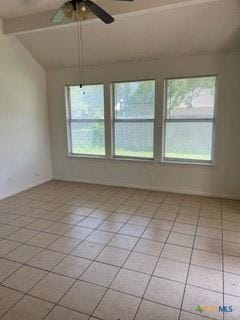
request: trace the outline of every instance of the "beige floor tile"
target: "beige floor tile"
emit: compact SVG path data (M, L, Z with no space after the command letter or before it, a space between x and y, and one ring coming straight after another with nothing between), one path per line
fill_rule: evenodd
M110 221L106 221L104 222L96 229L109 232L118 232L120 229L124 224L119 222Z
M38 231L43 231L48 227L53 224L53 222L48 220L39 219L35 221L27 226L26 228Z
M60 306L56 306L49 314L46 319L47 320L88 320L89 317L88 316L78 312L70 310Z
M125 234L126 235L140 237L143 233L145 229L145 227L131 224L126 224L120 229L119 233L121 234Z
M121 205L121 207L120 205L116 212L118 213L119 212L126 213L131 215L135 213L136 211L136 207L133 207L125 205Z
M145 227L150 223L151 219L146 217L138 216L133 216L129 219L128 223L141 226Z
M93 315L101 319L108 320L119 320L117 319L126 320L133 320L139 304L140 303L140 299L129 295L117 292L109 289L99 305Z
M209 239L201 237L196 237L194 247L196 249L203 250L220 254L222 254L222 242L221 240Z
M218 270L222 270L222 256L219 254L205 251L201 250L194 249L193 251L191 263L195 265L214 269Z
M10 235L8 238L10 240L21 242L25 242L31 238L37 235L39 233L36 231L31 230L23 228Z
M6 257L11 260L21 263L25 263L27 262L39 253L42 249L28 245L21 245L9 253Z
M21 268L11 275L8 279L3 282L3 286L4 285L13 289L26 293L40 280L45 276L47 275L47 272L34 268L26 266L22 266Z
M138 239L139 238L135 237L124 235L119 234L115 235L109 244L109 246L117 247L120 248L125 249L132 250L136 243L137 243Z
M151 302L144 300L143 300L136 316L135 320L178 320L179 310L175 309L165 306Z
M150 280L150 276L145 274L125 269L121 269L111 285L111 289L112 289L140 297L142 297L149 281Z
M46 248L51 244L58 239L58 236L46 233L41 232L29 240L28 239L27 244L32 245L37 247Z
M18 215L10 214L6 214L8 213L4 214L1 210L1 204L0 207L0 224L6 224L15 225L14 222L14 220L18 218L19 217Z
M7 320L20 320L18 319L25 320L43 320L53 306L51 303L40 300L29 296L26 296L14 306L2 319Z
M240 275L232 274L228 273L224 273L224 290L226 294L233 295L240 297Z
M72 238L63 237L59 238L51 244L48 248L48 249L59 252L67 254L71 252L81 241L81 240L74 239Z
M106 290L102 287L95 285L87 283L81 281L77 281L73 286L67 293L60 302L59 304L61 305L83 313L90 314L92 313L103 296Z
M30 290L30 294L36 297L55 303L57 303L74 282L74 280L63 276L62 275L58 275L51 273L49 273L46 277L39 282Z
M148 210L150 209L143 207L145 208L141 208L137 209L136 213L135 214L139 215L137 216L142 216L148 218L152 218L155 214L157 210L156 209L154 210Z
M198 222L198 217L197 215L187 214L179 214L176 219L176 222L181 223L191 224L195 224L195 226Z
M76 279L87 269L91 262L90 260L85 259L77 257L71 256L67 256L64 260L57 265L53 270L53 272L66 276L71 277Z
M20 227L24 227L31 223L35 221L35 219L30 217L26 217L22 216L24 217L20 217L11 221L12 222L9 222L10 225L14 225Z
M140 239L135 248L134 247L134 251L138 252L155 256L159 256L163 248L164 245L165 244L157 241L154 241L146 239Z
M157 257L151 256L136 252L132 252L124 265L125 268L132 269L132 270L146 273L151 274L157 262Z
M204 237L217 240L221 240L222 238L222 230L218 229L205 227L202 226L198 226L197 231L197 236Z
M172 231L185 234L191 235L195 235L196 229L196 225L186 224L181 223L177 222L176 222L173 227Z
M103 221L103 219L94 218L88 217L86 217L78 223L78 226L86 227L89 228L94 229L98 227Z
M60 222L57 222L53 224L46 229L45 232L55 235L64 235L67 231L71 229L72 227L71 225Z
M183 303L183 310L191 312L199 315L199 311L195 310L197 306L219 306L223 305L223 295L219 293L188 285L185 292ZM223 314L218 312L218 308L216 308L216 312L208 312L208 310L204 311L204 316L219 320L223 320Z
M3 224L1 225L0 226L0 238L6 238L10 236L12 234L16 232L19 228L19 227L9 225L5 225Z
M225 255L230 255L240 257L240 243L237 243L224 241L223 244L223 251Z
M163 304L177 308L179 308L181 305L184 289L184 285L180 283L168 280L152 277L152 278L146 292L144 297L149 300L162 304Z
M91 217L101 219L107 219L112 213L112 211L104 210L100 209L96 209L98 210L95 210L91 213L89 217Z
M0 257L3 257L4 256L15 249L16 248L21 245L20 243L4 239L2 240L0 240Z
M68 237L76 239L82 240L86 239L88 235L92 232L92 229L87 228L83 227L75 226L70 229L70 230L65 233L65 236Z
M223 233L223 240L225 241L236 242L240 243L240 232L231 231L227 230L224 230Z
M172 222L176 219L177 213L167 213L161 211L157 212L154 216L155 217L153 218L166 220Z
M121 213L113 213L112 215L108 217L108 220L119 222L120 222L124 223L128 221L128 220L131 216L132 215Z
M117 267L101 263L95 262L84 272L85 273L81 276L80 280L82 280L99 285L107 287L110 285L115 276L119 270L119 268Z
M141 238L143 238L156 241L165 242L167 239L169 232L165 230L162 230L157 227L148 227L145 231Z
M240 257L237 257L225 255L224 258L224 271L226 272L238 274L240 275Z
M220 219L206 218L201 216L199 220L199 226L212 227L212 228L221 229L221 219L219 218Z
M23 297L23 294L11 289L5 288L7 287L0 286L0 316L1 316L6 312L19 300Z
M158 228L162 230L170 231L171 227L172 229L173 222L161 219L154 219L150 222L149 227L151 227Z
M110 242L114 235L114 233L107 232L98 230L95 230L87 237L86 241L95 242L103 245L107 245Z
M1 259L0 260L0 282L2 282L4 280L14 272L21 266L21 264L11 261L7 260L3 258Z
M193 202L192 201L190 206L187 202L186 199L181 207L179 212L185 214L192 214L199 215L200 211L201 203L201 201ZM188 203L190 204L190 202Z
M191 256L191 251L193 251L189 248L184 247L176 245L168 244L166 244L161 254L161 257L164 258L170 259L182 262L189 263Z
M32 266L46 270L50 271L66 256L63 254L47 250L44 250L41 252L35 257L28 262L28 265Z
M112 247L105 247L104 249L99 255L96 259L96 260L100 262L109 264L117 266L122 266L126 260L130 252L131 251L123 249Z
M103 250L104 246L104 245L99 244L91 242L85 241L84 241L71 252L71 254L77 256L89 259L95 259L102 250Z
M154 273L155 276L168 279L185 283L189 266L188 264L176 261L160 258L158 262L155 270Z
M223 230L237 231L240 232L240 223L228 221L223 220Z
M73 225L80 223L84 218L85 220L85 216L83 216L72 214L67 214L67 215L63 217L63 218L59 220L59 222L68 224Z
M93 210L93 209L85 207L76 207L78 208L74 208L72 211L72 213L76 214L77 215L88 216Z
M239 320L240 310L240 297L236 297L229 295L225 294L224 297L224 305L229 309L227 310L231 311L231 308L229 307L232 307L232 312L226 312L224 314L224 319L227 320Z
M189 272L188 280L188 284L193 285L204 288L210 290L218 291L219 292L223 292L223 281L222 272L220 271L215 270L191 265Z
M194 236L190 235L183 234L174 232L171 232L168 238L167 242L173 244L179 245L187 247L191 247L193 246Z

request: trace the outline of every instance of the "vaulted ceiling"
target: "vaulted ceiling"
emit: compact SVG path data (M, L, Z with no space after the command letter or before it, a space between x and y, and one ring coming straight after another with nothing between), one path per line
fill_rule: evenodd
M176 56L240 51L240 0L234 0L156 0L150 0L143 2L135 0L135 10L132 9L131 4L117 2L116 9L114 1L109 0L104 2L105 6L112 13L116 12L116 21L110 25L106 25L97 19L89 20L83 23L84 48L85 62L89 65L96 65L129 61L150 60ZM77 39L77 29L76 24L70 23L58 26L42 25L37 27L38 31L34 30L35 29L32 17L28 27L26 21L30 21L30 16L23 20L13 17L33 13L38 20L38 12L52 9L59 6L64 1L56 0L11 0L12 7L2 9L0 0L0 15L7 21L6 26L18 34L17 26L21 32L17 35L22 43L44 67L50 68L76 66L78 62L76 39ZM146 10L146 3L150 4L150 8ZM17 8L13 7L14 2L18 4Z

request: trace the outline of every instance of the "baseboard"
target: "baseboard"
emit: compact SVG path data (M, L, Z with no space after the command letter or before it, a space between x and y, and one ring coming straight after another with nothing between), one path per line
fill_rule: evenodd
M17 194L23 192L32 188L48 182L54 180L51 178L49 179L45 179L41 181L36 182L28 185L29 186L25 186L21 188L18 188L12 192L8 193L2 197L0 197L0 200L2 200Z
M142 186L131 184L112 183L104 182L101 183L97 181L87 180L76 178L69 178L71 179L59 177L55 177L52 179L57 181L76 182L93 184L110 186L117 187L122 187L138 189L142 190L157 191L161 192L174 193L191 195L208 197L217 198L222 198L236 200L240 200L240 195L234 195L217 193L209 192L202 192L194 191L186 189L166 189L159 187L146 186Z

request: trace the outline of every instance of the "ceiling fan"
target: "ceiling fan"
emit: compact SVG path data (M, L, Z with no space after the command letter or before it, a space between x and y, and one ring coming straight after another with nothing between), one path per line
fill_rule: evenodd
M77 20L79 15L82 13L83 14L88 11L93 13L95 15L101 20L105 23L108 24L114 22L114 18L109 14L102 8L92 1L90 0L72 0L65 2L61 8L57 10L57 11L52 17L50 21L54 23L58 23L62 22L65 17L70 18ZM135 1L133 0L114 0L117 1Z

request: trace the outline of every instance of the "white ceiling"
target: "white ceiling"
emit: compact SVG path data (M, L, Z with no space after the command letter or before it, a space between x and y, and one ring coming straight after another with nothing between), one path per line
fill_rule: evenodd
M117 17L115 23L110 25L106 25L99 21L95 20L88 22L83 26L85 63L88 65L96 65L129 61L150 60L174 56L204 54L219 52L225 52L240 51L240 0L220 0L208 3L171 9L164 11L155 10L147 11L136 14L125 15ZM76 25L68 25L36 32L19 35L18 37L22 43L42 65L48 68L76 66L78 62L76 39Z

